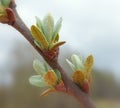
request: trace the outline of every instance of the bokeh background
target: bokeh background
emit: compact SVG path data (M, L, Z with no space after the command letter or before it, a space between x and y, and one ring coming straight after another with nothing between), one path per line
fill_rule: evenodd
M91 89L91 96L95 102L98 108L120 108L120 1L118 0L15 0L17 5L17 9L20 15L25 22L28 27L35 23L35 15L42 19L47 13L51 13L54 17L56 22L61 16L63 19L62 27L60 33L60 40L66 40L66 44L60 48L60 53L59 60L61 64L70 76L71 71L65 61L65 59L70 57L73 53L77 54L81 54L85 58L88 54L93 54L95 59L95 63L94 68L92 72L93 76L93 83ZM24 38L21 34L11 27L7 25L0 24L0 108L62 108L80 108L80 104L73 98L65 94L59 93L53 93L46 97L40 97L40 93L45 89L38 88L30 85L28 80L31 75L36 74L32 67L32 63L34 59L38 59L43 60L38 54L32 47Z

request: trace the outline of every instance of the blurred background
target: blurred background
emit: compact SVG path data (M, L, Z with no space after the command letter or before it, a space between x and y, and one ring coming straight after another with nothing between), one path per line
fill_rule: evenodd
M90 54L94 54L95 62L94 68L92 72L93 76L93 83L91 89L91 95L97 106L97 108L120 108L120 1L118 0L15 0L17 5L17 9L20 15L25 22L28 27L35 23L35 15L42 19L47 13L51 13L54 17L56 22L61 16L63 19L62 27L60 33L60 40L65 40L67 43L60 48L60 53L59 60L64 69L71 75L71 71L65 61L65 59L70 57L73 53L77 54L81 54L84 58ZM33 70L32 63L34 59L38 59L43 60L28 42L27 42L21 34L11 27L7 25L0 24L0 108L62 108L80 108L79 103L73 98L65 94L59 93L53 93L46 97L40 97L40 93L45 89L38 88L30 85L28 81L29 77L37 73Z

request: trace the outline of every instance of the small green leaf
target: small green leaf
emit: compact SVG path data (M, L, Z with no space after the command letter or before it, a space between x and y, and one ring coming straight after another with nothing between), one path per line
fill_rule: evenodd
M84 67L83 66L82 60L79 56L74 54L74 55L71 56L72 63L75 65L76 70L83 70Z
M58 79L61 80L61 76L60 72L56 69L54 71L56 74Z
M49 43L50 42L51 42L53 32L54 26L54 21L53 17L49 14L48 15L44 17L43 21L43 25L44 33Z
M48 86L47 83L46 83L41 75L34 75L35 76L31 76L29 79L30 84L34 85L38 87L43 87Z
M62 42L58 42L53 44L52 45L50 48L50 50L54 50L60 46L66 43L64 42L66 41L60 41Z
M42 22L38 17L34 17L36 18L36 25L43 33L44 35L44 32Z
M67 62L71 68L73 72L76 71L75 68L74 64L72 64L67 58L66 60Z
M46 70L46 68L45 68L43 63L42 63L38 60L34 60L33 63L33 67L38 74L41 75L45 74Z
M9 5L11 1L12 0L1 0L1 4L6 7L9 6Z
M57 22L54 28L54 31L52 37L52 41L54 41L55 40L60 29L61 28L62 18L60 18Z
M47 49L49 45L44 35L36 26L32 25L31 28L31 32L34 39L39 42L43 49Z
M43 49L38 41L34 40L35 45L37 46L42 50Z
M47 63L42 64L44 65L45 72L48 72L50 70L47 64Z
M1 2L0 0L0 16L3 15L5 15L6 11L5 12L5 8Z

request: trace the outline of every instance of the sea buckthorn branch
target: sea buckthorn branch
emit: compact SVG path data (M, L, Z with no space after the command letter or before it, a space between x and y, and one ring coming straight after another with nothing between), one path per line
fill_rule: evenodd
M59 48L59 46L65 43L64 41L62 42L58 42L59 34L56 32L53 33L53 37L48 39L47 41L41 37L42 39L46 41L46 43L45 43L39 38L35 36L37 35L33 32L39 33L37 34L41 35L39 30L36 26L33 25L31 28L31 32L29 29L24 23L17 12L15 7L16 7L15 1L13 0L0 0L0 22L5 24L9 24L10 25L22 34L29 42L38 52L50 66L51 67L50 71L48 68L44 68L43 71L39 73L40 72L36 69L39 75L37 76L33 76L29 79L32 84L38 86L44 86L42 85L44 82L44 85L48 86L52 87L51 88L44 92L42 95L46 95L50 92L54 91L58 91L63 92L75 97L81 104L83 107L84 108L95 108L95 106L88 93L87 93L85 93L84 89L87 90L86 92L89 90L85 88L88 87L88 83L90 79L90 75L86 74L91 68L91 66L89 67L90 64L92 60L91 58L85 62L83 71L80 69L76 70L77 68L75 67L75 71L72 77L73 77L73 81L69 78L64 70L60 65L58 62ZM80 77L82 72L83 72L84 69L85 73L82 76L83 80L81 82L81 79L77 78L76 79L76 75L80 75ZM67 60L71 67L72 69L74 66L74 62L75 63L78 63L73 60L71 62ZM39 80L36 80L41 78L41 77L42 75L42 83L40 82L36 82L38 83L34 82ZM45 33L41 36L47 36L50 34L47 34L44 32L41 33ZM85 84L87 79L87 86L82 86ZM37 17L37 22L39 22L39 20ZM61 22L61 19L58 21ZM52 24L49 25L52 26ZM59 30L59 25L58 28ZM40 44L43 43L42 45ZM77 61L76 57L75 58ZM60 71L60 76L59 74ZM57 69L57 73L56 71ZM39 27L39 24L38 25ZM90 60L90 63L89 62ZM53 77L50 77L51 76Z

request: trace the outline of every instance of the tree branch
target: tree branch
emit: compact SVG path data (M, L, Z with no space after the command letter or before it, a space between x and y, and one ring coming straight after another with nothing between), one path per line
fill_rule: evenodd
M18 14L15 7L17 6L15 4L13 0L10 5L10 7L13 11L15 16L15 20L14 22L9 24L10 25L22 34L29 42L38 52L46 61L51 67L51 68L56 69L58 69L61 74L62 78L63 81L66 87L66 91L65 92L70 95L74 96L81 104L84 108L95 108L95 106L90 97L89 94L84 93L76 84L72 82L72 80L68 77L66 73L60 65L59 66L58 59L55 59L51 60L48 58L46 56L43 51L34 44L34 39L32 37L30 30L28 28L21 19Z

